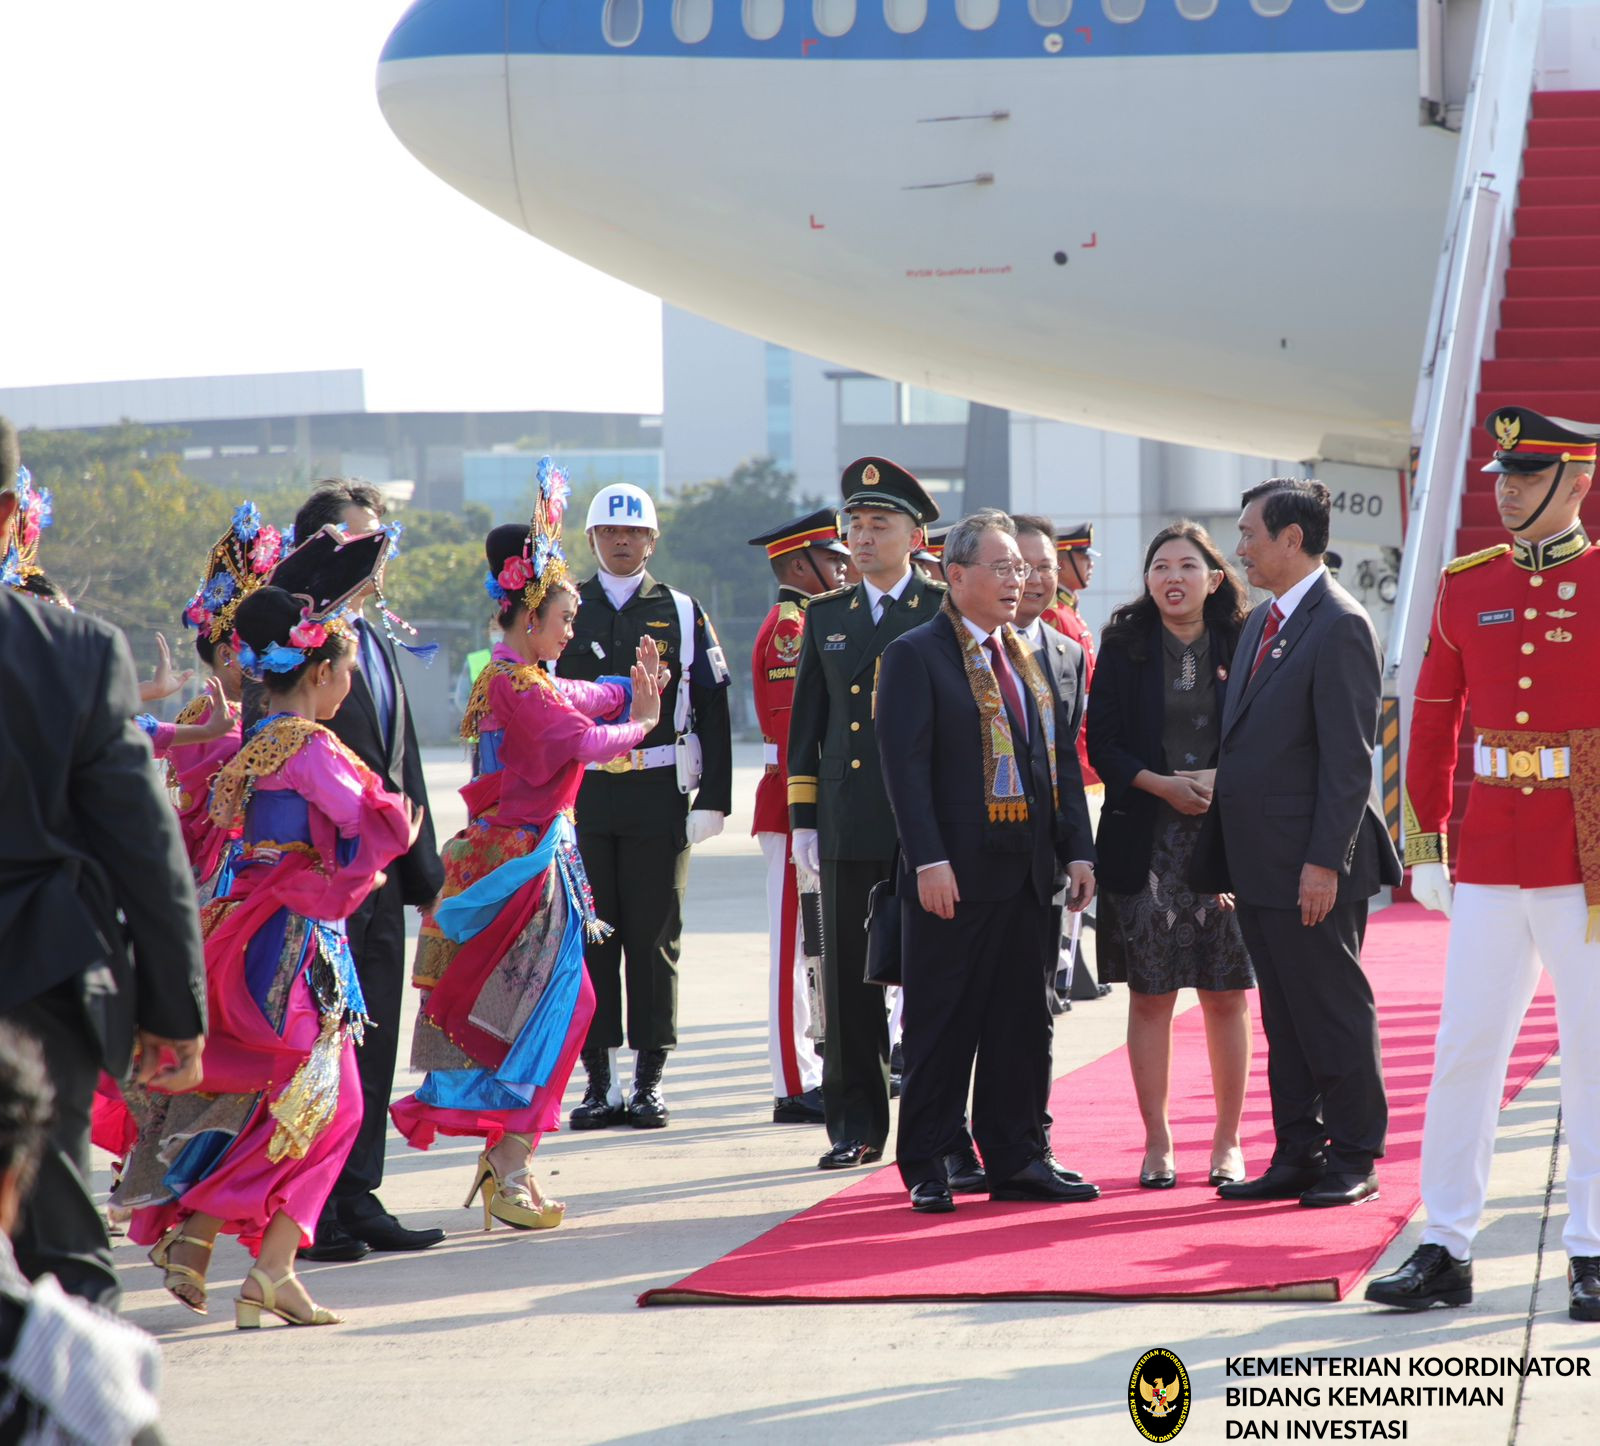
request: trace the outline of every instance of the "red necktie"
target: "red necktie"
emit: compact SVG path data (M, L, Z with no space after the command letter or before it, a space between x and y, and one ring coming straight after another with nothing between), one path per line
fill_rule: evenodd
M1005 658L996 636L991 635L985 643L991 657L991 665L998 681L1005 702L1019 723L1025 742L1028 735L1027 716L1010 662Z
M1283 615L1276 601L1270 604L1269 615L1251 671L1251 677L1259 669L1267 653L1269 645L1277 634L1283 621Z

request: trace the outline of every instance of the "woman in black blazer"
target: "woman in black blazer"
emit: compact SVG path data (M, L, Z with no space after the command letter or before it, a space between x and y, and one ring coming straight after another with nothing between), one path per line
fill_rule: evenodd
M1246 1178L1238 1134L1252 1047L1247 995L1256 980L1228 895L1198 895L1187 883L1189 861L1210 799L1233 653L1248 608L1245 586L1200 524L1181 520L1158 532L1146 552L1143 595L1115 610L1104 631L1087 713L1088 753L1106 788L1097 841L1099 978L1129 984L1128 1053L1146 1136L1140 1183L1147 1188L1169 1188L1177 1182L1168 1108L1172 1017L1178 989L1196 988L1204 1013L1217 1114L1211 1149L1210 1184Z

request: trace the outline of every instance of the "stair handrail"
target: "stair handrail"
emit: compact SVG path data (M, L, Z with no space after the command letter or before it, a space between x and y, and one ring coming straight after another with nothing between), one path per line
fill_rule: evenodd
M1409 736L1411 705L1430 622L1438 575L1452 554L1460 518L1464 473L1469 458L1480 364L1489 352L1512 240L1513 206L1531 103L1544 0L1516 0L1482 7L1462 125L1449 214L1424 349L1413 416L1418 450L1410 513L1387 655L1386 692L1401 702L1401 739Z

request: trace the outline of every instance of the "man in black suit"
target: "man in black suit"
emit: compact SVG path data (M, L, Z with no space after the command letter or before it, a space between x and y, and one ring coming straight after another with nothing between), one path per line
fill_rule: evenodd
M389 867L387 883L370 894L348 921L349 943L372 1022L356 1052L365 1109L359 1134L317 1226L315 1244L299 1252L312 1260L354 1260L373 1250L404 1251L424 1249L445 1239L443 1229L409 1230L384 1208L376 1193L383 1179L385 1147L405 985L405 906L427 909L437 900L444 878L427 797L420 752L394 648L382 629L361 616L357 618L358 660L347 699L327 726L396 793L402 793L423 811L422 829L409 851ZM327 524L357 535L381 528L385 502L377 488L353 481L321 483L295 516L295 537L303 541Z
M1358 603L1329 575L1323 561L1329 534L1330 494L1321 482L1273 478L1244 493L1237 552L1250 583L1274 595L1245 622L1224 710L1212 808L1196 849L1193 883L1207 892L1232 891L1258 982L1276 1141L1272 1162L1263 1177L1219 1186L1220 1197L1238 1200L1294 1199L1313 1207L1359 1204L1378 1195L1373 1163L1384 1151L1388 1115L1373 993L1359 962L1370 896L1402 879L1398 857L1382 818L1372 764L1381 700L1381 659L1372 624Z
M194 891L175 815L156 780L147 739L133 720L139 706L134 664L122 633L106 624L0 586L0 1017L30 1031L42 1044L57 1099L54 1127L15 1248L29 1277L51 1272L68 1291L114 1310L120 1291L104 1226L88 1191L90 1110L100 1069L120 1078L136 1056L138 1081L165 1089L186 1089L198 1082L205 1013L204 969ZM18 510L16 434L0 419L0 559L9 553Z
M823 913L824 1037L823 1103L831 1147L819 1160L819 1169L849 1168L881 1158L889 1127L889 1038L883 989L864 982L866 906L872 887L891 875L896 829L884 789L873 711L873 686L879 659L888 643L936 613L944 587L927 581L909 561L926 523L937 518L938 509L912 474L884 458L866 457L849 464L840 479L849 549L863 581L813 598L806 612L790 722L788 761L792 854L797 867L820 877Z
M899 833L905 1005L905 1063L897 1146L899 1167L914 1209L935 1213L954 1210L944 1157L958 1129L976 1059L972 1123L993 1200L1081 1201L1098 1197L1098 1188L1052 1163L1045 1135L1042 1081L1049 1077L1050 1022L1045 970L1055 951L1052 902L1058 859L1071 882L1068 907L1082 910L1094 895L1093 845L1079 773L1062 765L1074 742L1059 729L1060 706L1033 653L1010 626L1027 568L1021 560L1011 519L992 509L970 515L950 530L943 557L950 595L935 618L885 649L876 696L883 775Z

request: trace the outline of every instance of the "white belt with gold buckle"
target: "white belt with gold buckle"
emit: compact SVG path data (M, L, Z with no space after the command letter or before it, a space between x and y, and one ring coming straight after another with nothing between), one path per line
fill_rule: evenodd
M1548 747L1526 750L1518 750L1487 746L1480 740L1474 745L1474 768L1479 777L1501 779L1535 779L1546 781L1567 779L1571 771L1571 747Z
M653 748L632 750L618 758L605 763L591 763L587 765L588 770L619 774L676 765L676 745L662 745Z

